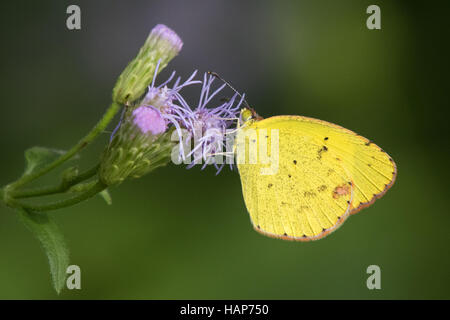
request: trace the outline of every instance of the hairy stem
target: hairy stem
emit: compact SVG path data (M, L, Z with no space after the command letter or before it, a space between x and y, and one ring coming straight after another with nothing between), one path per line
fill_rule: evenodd
M64 154L54 161L41 169L28 175L26 175L9 185L11 191L12 190L16 189L32 181L33 181L52 170L71 158L85 147L95 139L106 127L108 125L119 110L120 109L120 105L114 102L113 102L107 110L102 118L91 131L74 146Z
M21 198L27 198L41 196L49 195L66 192L68 190L73 186L90 178L94 176L97 172L100 165L98 163L97 165L78 175L73 179L67 182L63 181L57 186L53 186L30 189L20 190L16 190L11 192L11 197L18 199Z
M10 202L12 204L16 207L20 207L28 210L32 210L36 212L49 211L67 207L71 206L88 199L94 196L100 192L107 188L107 186L99 180L97 180L96 183L82 193L67 199L57 201L44 204L33 204L21 201L22 200L11 199Z

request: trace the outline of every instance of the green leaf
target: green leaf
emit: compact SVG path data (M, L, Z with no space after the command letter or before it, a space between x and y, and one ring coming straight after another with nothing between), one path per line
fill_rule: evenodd
M65 153L65 151L35 146L25 151L26 166L25 170L24 175L30 174L55 160L60 156Z
M112 198L108 190L106 189L102 191L99 194L105 201L108 205L112 205Z
M53 285L58 294L65 285L66 277L66 271L69 264L69 253L63 236L59 228L54 221L48 214L42 213L35 213L29 210L21 209L17 209L18 214L20 219L26 226L39 240L48 258L52 277Z
M25 171L23 175L28 175L51 163L57 159L62 155L66 153L66 151L62 150L53 149L44 147L35 146L26 150L25 153L26 164ZM80 155L75 155L72 159L78 159Z

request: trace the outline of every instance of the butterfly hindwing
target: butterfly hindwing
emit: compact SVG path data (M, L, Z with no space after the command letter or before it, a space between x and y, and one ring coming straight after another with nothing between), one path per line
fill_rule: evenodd
M255 229L268 236L301 241L319 239L336 229L347 217L350 213L355 212L365 205L372 203L375 198L383 194L395 178L395 165L386 153L366 139L346 129L324 121L296 116L278 116L259 121L248 122L238 133L247 148L237 147L238 158L245 155L246 162L238 164L245 202ZM268 168L269 164L249 163L251 140L267 149L270 155L273 130L277 130L278 140L278 170L273 174L262 174L261 169ZM256 135L245 137L250 131L256 131ZM264 130L264 135L258 134Z
M311 118L296 116L285 116L290 120L300 123L301 131L307 134L314 136L317 140L322 142L329 152L328 154L333 156L340 161L350 174L355 185L355 196L353 200L351 215L357 212L361 209L371 204L378 198L382 196L393 184L395 180L397 172L396 165L390 156L374 143L350 130L328 122ZM273 117L274 120L281 117Z

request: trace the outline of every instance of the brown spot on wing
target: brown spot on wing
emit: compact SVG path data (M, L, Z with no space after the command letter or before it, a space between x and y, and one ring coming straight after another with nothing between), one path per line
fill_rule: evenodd
M328 151L328 148L325 146L324 146L318 150L318 155L317 157L319 161L322 157L322 153Z
M308 190L303 193L304 197L315 197L316 195L316 193L312 190Z
M351 190L351 187L348 185L344 185L346 184L338 186L333 190L333 198L336 199L342 196L350 194Z

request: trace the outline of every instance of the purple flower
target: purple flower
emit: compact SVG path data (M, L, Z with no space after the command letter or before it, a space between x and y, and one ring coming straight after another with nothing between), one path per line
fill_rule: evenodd
M152 108L149 108L142 106L133 111L134 120L134 124L138 126L141 132L145 134L149 132L154 135L156 135L165 132L167 128L167 126L165 122L157 111Z
M179 154L180 158L185 160L193 155L193 161L187 166L190 168L203 160L202 170L209 164L213 164L220 172L224 164L220 156L218 162L215 155L223 153L226 146L226 130L232 126L239 115L240 106L243 101L244 95L240 98L239 102L235 105L238 94L236 94L228 101L214 108L207 108L207 106L212 100L226 85L224 84L213 91L212 86L215 76L205 74L203 78L201 91L199 101L197 107L193 110L179 93L180 89L197 81L192 81L196 73L194 72L188 80L180 85L179 77L172 89L164 92L165 106L160 110L162 118L166 120L168 124L172 124L176 129L179 137L179 141L189 141L194 138L194 145L191 151L188 152L184 150L184 144L180 143ZM154 96L154 89L150 88L148 93ZM180 129L185 129L188 134L183 136L183 131Z
M150 34L149 39L152 41L156 41L161 40L166 41L170 43L171 47L173 47L175 51L179 52L182 49L183 43L179 36L171 29L168 27L162 24L157 24L152 30Z
M186 81L182 82L179 76L172 86L167 85L176 77L174 71L167 80L158 86L155 85L156 74L158 73L159 64L158 62L152 82L146 94L132 114L134 123L144 135L150 133L154 135L162 134L172 127L176 130L179 140L179 158L185 161L193 156L193 161L188 165L188 169L198 163L203 162L202 170L209 164L213 164L220 171L224 164L221 157L215 157L219 154L223 156L226 146L226 130L235 124L235 120L239 117L240 106L244 99L243 95L237 102L237 93L228 101L222 103L218 106L211 108L206 107L211 104L213 98L225 88L224 84L213 90L214 76L205 74L202 81L194 80L198 71L194 71ZM180 93L181 89L188 86L202 83L199 100L195 110L189 105ZM191 150L185 150L186 143L194 139L194 145Z

